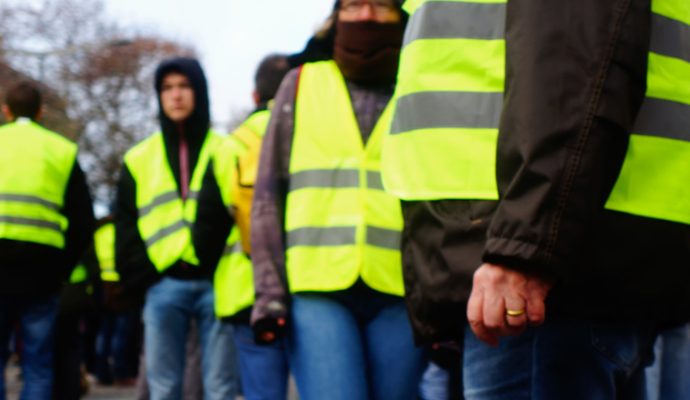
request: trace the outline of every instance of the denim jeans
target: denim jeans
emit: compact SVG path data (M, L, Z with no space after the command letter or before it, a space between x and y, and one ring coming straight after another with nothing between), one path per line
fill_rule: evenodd
M570 399L576 400L645 399L644 367L651 359L653 342L657 331L652 323L628 324L608 324L566 320L551 320L547 318L547 322L540 327L530 328L521 335L502 339L498 347L491 347L479 341L468 327L465 331L464 370L465 399L472 400L509 399L514 400L529 399L533 400Z
M302 400L397 400L416 399L419 381L425 365L423 351L415 347L403 299L378 293L369 289L365 291L349 289L343 292L317 294L313 293L296 294L293 298L288 349L290 364Z
M238 351L241 375L242 390L245 400L285 400L287 396L287 387L289 375L287 356L284 341L280 340L270 344L260 345L255 343L253 332L249 324L233 323L233 329L236 347Z
M449 375L448 371L442 368L433 362L429 362L421 380L419 390L419 396L420 400L449 400Z
M3 372L8 358L8 345L15 322L19 320L23 342L22 363L22 374L24 383L20 399L25 400L47 400L52 399L53 375L54 339L55 320L57 313L57 296L41 297L17 296L0 296L0 364ZM5 400L4 372L0 377L0 400Z
M655 361L646 371L648 400L685 400L690 398L690 323L681 326L662 330L656 341L654 350Z
M198 327L199 340L202 354L202 373L204 389L204 398L208 400L233 399L236 394L236 356L234 348L231 325L222 323L215 318L212 283L205 280L179 280L166 277L148 290L144 310L145 338L145 362L151 400L182 400L183 378L186 352L185 347L191 319L195 319Z
M138 313L135 311L128 311L126 312L106 312L102 315L99 329L96 341L96 376L101 383L111 383L112 381L122 380L135 377L136 373L133 368L129 359L134 337L134 332L137 326Z

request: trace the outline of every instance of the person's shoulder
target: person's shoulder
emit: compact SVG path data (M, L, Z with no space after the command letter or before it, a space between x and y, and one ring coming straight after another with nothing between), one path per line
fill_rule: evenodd
M71 153L76 153L77 149L77 145L76 142L66 136L45 127L33 121L31 122L27 122L23 124L15 124L16 127L32 132L43 140L47 142L51 148L56 149L61 148Z
M151 147L156 145L158 142L162 142L162 136L161 132L156 132L141 140L135 144L126 152L124 157L125 161L140 157L145 157Z

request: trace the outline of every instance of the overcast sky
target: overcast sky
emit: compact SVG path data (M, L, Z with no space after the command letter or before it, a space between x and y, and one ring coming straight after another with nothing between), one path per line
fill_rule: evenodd
M301 50L309 37L326 17L333 4L332 0L147 0L106 0L109 14L116 17L126 25L136 26L145 32L153 32L196 46L209 81L213 120L217 127L224 128L232 113L252 108L251 94L253 87L253 74L258 63L264 55L274 52L293 52Z

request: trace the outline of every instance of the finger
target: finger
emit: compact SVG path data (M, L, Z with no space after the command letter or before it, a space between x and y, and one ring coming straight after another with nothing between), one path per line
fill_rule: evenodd
M527 319L530 325L537 326L543 324L545 317L545 309L544 296L537 292L532 291L528 294L527 303Z
M505 309L505 304L502 296L497 294L495 291L491 291L488 295L486 293L483 300L483 316L484 324L488 329L497 333L501 332L502 330L506 328Z
M520 329L526 326L528 319L526 308L526 302L523 298L519 297L510 296L505 299L506 310L505 313L505 319L507 324L509 328L513 330L516 328Z
M483 317L483 291L474 286L472 290L468 303L467 310L467 316L470 327L475 335L482 341L492 346L496 346L498 343L498 337L490 333L484 324Z

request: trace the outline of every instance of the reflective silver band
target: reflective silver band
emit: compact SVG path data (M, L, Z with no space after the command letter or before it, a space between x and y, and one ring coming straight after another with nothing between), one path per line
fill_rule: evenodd
M335 170L311 170L301 171L291 175L290 182L290 191L294 191L307 188L334 188L338 189L347 188L359 188L359 170L345 170L341 169ZM380 172L374 171L367 171L367 186L369 189L380 190L384 189Z
M690 63L690 25L685 24L677 20L672 19L656 14L652 14L652 29L650 51L666 56L677 58Z
M326 169L320 170L307 170L298 172L291 175L289 185L290 191L294 191L307 188L355 188L359 187L359 171L350 169L338 169L330 170Z
M230 246L226 246L223 251L222 256L230 256L228 255L243 253L243 249L240 241L237 241L234 245Z
M403 47L417 39L438 39L459 38L492 40L503 39L504 35L506 11L506 3L441 2L427 2L414 13L407 27Z
M401 232L397 230L393 230L369 226L367 226L367 244L378 247L394 250L400 250Z
M56 211L60 210L60 205L57 204L36 196L22 195L7 193L4 194L0 193L0 201L15 202L25 203L30 204L37 204Z
M187 199L190 200L194 200L194 201L198 200L198 199L200 192L198 191L191 191L187 193L189 194L188 195Z
M377 171L367 171L367 186L369 189L380 190L384 190L381 173Z
M153 199L150 203L143 207L139 208L139 218L142 218L150 213L157 207L180 198L179 194L175 191L171 191L160 195Z
M668 138L690 142L690 106L682 103L666 100L657 99L646 97L638 115L633 133Z
M498 128L503 102L503 94L495 92L418 92L402 97L398 101L391 129L391 134L397 134L420 129L449 128Z
M172 234L184 229L188 226L187 222L183 220L180 220L166 227L161 229L145 241L147 248L152 246L159 241Z
M62 228L60 224L47 221L28 218L8 216L4 216L0 215L0 223L4 223L16 225L20 225L36 227L43 228L55 231L62 233Z
M316 247L327 246L355 245L356 227L342 227L324 228L320 227L318 228L300 228L287 232L287 248L298 246L312 246Z

